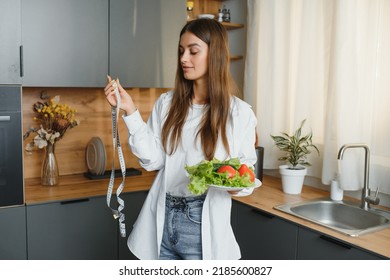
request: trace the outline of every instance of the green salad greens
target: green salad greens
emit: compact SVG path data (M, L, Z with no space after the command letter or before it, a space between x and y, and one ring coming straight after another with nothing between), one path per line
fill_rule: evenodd
M225 166L229 166L233 167L236 171L240 168L241 164L239 158L232 158L223 162L215 158L211 161L203 160L198 164L191 166L186 166L185 168L189 175L190 182L188 186L190 192L196 195L203 194L207 189L207 185L216 185L234 187L249 187L253 186L253 182L250 181L249 175L244 176L240 176L239 172L235 172L233 177L229 176L228 172L217 172L221 167Z

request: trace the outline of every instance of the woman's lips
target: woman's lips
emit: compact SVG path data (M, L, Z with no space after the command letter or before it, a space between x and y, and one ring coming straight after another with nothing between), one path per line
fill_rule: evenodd
M187 72L192 69L192 67L186 66L182 66L183 72Z

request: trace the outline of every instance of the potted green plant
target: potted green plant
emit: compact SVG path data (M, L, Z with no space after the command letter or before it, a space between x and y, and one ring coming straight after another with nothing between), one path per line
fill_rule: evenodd
M271 135L271 137L274 141L276 146L283 152L286 153L281 157L277 159L288 163L289 164L279 166L279 171L281 175L283 191L290 194L297 194L301 193L302 188L305 175L307 174L307 166L311 166L307 159L308 154L310 154L312 149L316 150L319 156L319 150L312 142L312 137L313 135L311 131L307 135L302 135L302 129L306 120L303 120L299 128L291 135L284 132L279 135Z

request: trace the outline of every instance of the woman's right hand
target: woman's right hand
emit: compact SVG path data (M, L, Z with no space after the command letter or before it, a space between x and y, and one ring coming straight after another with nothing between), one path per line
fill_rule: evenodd
M126 114L126 115L130 115L136 111L136 107L131 97L123 88L120 84L118 78L115 82L110 76L107 76L107 84L104 90L106 97L107 100L111 106L116 107L117 105L117 99L115 93L115 87L117 87L121 98L120 109L124 110Z

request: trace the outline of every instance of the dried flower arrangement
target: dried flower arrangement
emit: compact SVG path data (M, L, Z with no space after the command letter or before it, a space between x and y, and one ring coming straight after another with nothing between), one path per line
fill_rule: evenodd
M27 144L25 148L27 152L32 152L35 146L41 149L45 147L50 143L54 144L64 136L67 130L79 125L79 120L75 119L76 110L71 108L66 104L60 104L60 96L56 96L51 98L43 93L41 93L41 100L33 104L33 110L35 114L34 119L39 125L39 127L30 127L28 131L23 135L23 140L27 139L31 133L35 133L36 135L33 139L33 141Z

